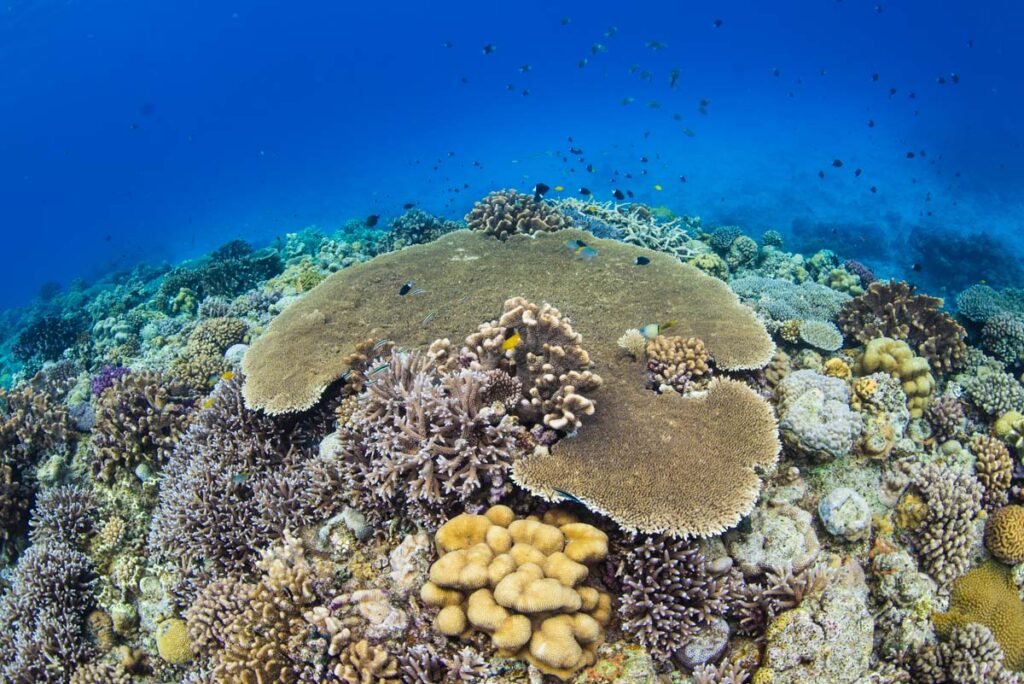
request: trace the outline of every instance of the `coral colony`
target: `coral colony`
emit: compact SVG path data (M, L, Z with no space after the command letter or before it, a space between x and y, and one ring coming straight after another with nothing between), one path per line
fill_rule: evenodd
M332 235L313 229L286 235L264 250L237 240L198 260L163 269L143 267L49 296L8 341L0 364L7 386L0 398L0 679L14 683L260 683L663 682L713 684L1020 682L1024 666L1024 384L1024 292L975 284L947 303L902 282L877 279L869 266L826 250L808 255L787 252L778 231L757 236L641 204L543 198L540 185L533 193L502 190L486 195L460 223L412 209L390 222L354 221Z

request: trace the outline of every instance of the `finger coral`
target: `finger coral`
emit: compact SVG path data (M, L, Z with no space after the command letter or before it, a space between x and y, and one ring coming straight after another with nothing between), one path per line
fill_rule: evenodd
M773 467L780 451L776 422L768 403L745 385L729 379L713 379L704 396L683 397L642 393L635 398L634 412L615 420L604 416L577 437L557 443L548 454L534 454L517 461L512 468L515 481L539 496L558 502L567 491L593 509L608 515L625 529L652 533L663 532L680 536L713 536L733 526L753 507L761 488L757 470ZM647 428L638 432L632 419L634 415L643 415ZM619 445L616 451L594 447L601 443Z
M882 336L906 341L918 355L925 358L936 372L950 372L961 364L966 353L966 331L947 314L940 310L942 299L916 294L914 287L904 282L891 281L887 283L878 281L871 284L866 292L844 304L838 318L840 326L845 334L864 344Z
M172 373L194 390L200 392L207 390L211 384L211 379L216 379L232 367L224 358L224 353L230 346L243 340L247 331L247 326L241 319L230 317L219 317L202 320L190 334L185 349L180 356L172 365Z
M698 338L685 338L678 336L659 335L647 344L648 368L655 388L665 385L682 394L705 387L710 380L712 374L710 355L703 341Z
M95 469L102 478L110 480L118 467L130 469L141 463L156 467L163 464L188 424L194 399L190 390L180 382L153 371L136 371L117 379L100 397L96 414L97 420L93 433L93 443L96 453Z
M513 234L528 234L553 231L572 227L572 220L547 202L535 200L532 196L520 193L513 189L492 192L475 204L465 218L469 229L502 240Z
M979 481L984 488L984 502L987 508L991 509L1005 502L1007 497L1007 491L1010 485L1013 468L1013 463L1006 445L996 437L978 434L974 436L969 444L970 451L976 457L975 471Z
M497 505L482 515L459 514L440 527L434 539L442 556L430 568L430 578L421 591L422 601L440 609L433 625L441 633L453 637L475 630L488 634L501 655L526 659L542 671L565 680L595 661L596 650L603 639L603 627L610 618L610 597L583 583L590 571L587 565L572 558L591 563L602 561L607 553L607 538L600 530L553 511L540 518L515 519L510 509Z
M65 485L49 489L38 496L30 524L31 528L30 537L34 543L49 541L62 543L74 547L79 546L86 535L93 531L96 502L91 491L75 485Z
M948 640L934 644L927 644L918 652L912 655L912 667L916 682L923 684L1015 684L1020 680L1004 664L1005 654L989 628L979 623L971 623L960 627L955 627L949 632Z

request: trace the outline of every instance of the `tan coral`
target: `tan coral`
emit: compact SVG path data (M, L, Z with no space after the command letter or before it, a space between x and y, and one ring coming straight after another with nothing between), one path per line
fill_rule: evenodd
M648 342L647 338L636 328L629 328L617 341L618 346L624 350L635 359L642 359L645 353Z
M333 672L336 677L346 684L376 684L397 683L401 681L397 662L384 648L371 645L365 639L349 645L339 658L339 662L335 667Z
M976 456L975 471L979 481L985 489L985 495L984 499L986 507L990 509L1005 502L1007 497L1007 491L1010 485L1013 468L1013 463L1006 445L995 436L977 434L973 437L969 445L970 451Z
M499 239L504 239L513 234L528 234L553 231L571 227L572 220L553 206L543 201L536 201L532 196L520 193L513 189L496 191L477 202L465 218L468 228Z
M990 516L986 524L984 539L986 546L993 555L1006 563L1013 564L1024 562L1024 506L1016 505L1008 505L995 510Z
M581 584L589 574L589 567L568 555L571 547L575 556L592 563L602 561L607 555L607 537L603 532L556 511L546 513L543 520L533 518L509 520L506 506L477 517L505 523L515 543L509 554L499 554L490 560L487 584L474 590L466 586L464 572L466 555L478 547L444 552L431 568L431 579L420 593L426 604L442 608L434 620L434 629L447 636L464 636L475 630L488 634L501 655L527 659L543 671L566 679L580 669L591 664L611 613L610 597L594 588ZM467 519L458 515L440 528L436 536L446 539L460 536ZM462 600L458 604L449 601L445 591L458 592Z
M863 354L857 359L856 370L859 375L867 375L878 371L888 373L893 377L899 379L907 399L907 405L912 417L917 418L921 417L935 388L935 380L931 373L927 359L915 355L905 341L882 337L868 341Z

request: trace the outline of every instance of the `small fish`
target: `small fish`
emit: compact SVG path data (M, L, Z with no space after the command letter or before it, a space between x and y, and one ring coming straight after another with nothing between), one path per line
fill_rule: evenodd
M617 33L618 29L616 26L612 26L604 32L604 36L610 38L614 36Z
M663 190L663 186L660 184L656 184L652 187L657 191L661 191Z
M918 263L914 263L912 266L912 270L916 272L920 272L922 269L922 264Z
M377 351L386 345L391 341L385 338L377 341L375 343L372 347L372 351Z
M441 45L445 48L452 48L455 44L451 41L444 41Z
M818 172L818 176L820 179L824 179L825 178L825 174L823 170L819 170Z
M855 170L855 176L858 177L862 174L862 169L859 168Z
M877 187L871 185L870 192L875 193L877 193Z
M621 201L621 200L625 199L625 195L624 194L621 190L617 189L616 189L614 190L613 190L612 194L614 198Z
M586 247L586 243L581 240L577 239L566 241L566 245L570 250L575 251L581 248Z
M232 483L239 485L243 484L247 481L249 477L248 473L238 473L232 476Z
M594 172L594 168L593 164L588 164L586 167L586 171L590 173L592 173Z
M591 47L591 54L594 55L607 52L607 48L603 44L599 43L594 43Z
M832 166L836 168L840 168L843 166L843 162L839 159L834 159L832 163Z
M233 379L235 375L234 371L229 370L224 372L220 375L220 379L225 381L229 381Z
M912 151L908 151L905 155L907 159L912 159L916 156L914 152Z
M587 66L588 62L587 58L583 58L577 63L577 67L579 68L583 68Z
M875 125L875 123L873 119L869 119L867 123L867 124L869 128L873 128Z
M715 19L712 25L716 28L720 28L723 24L724 23L722 19Z
M569 152L574 155L582 155L584 151L580 148L573 146L569 147Z
M871 78L873 82L877 82L879 80L880 76L878 73L873 73Z
M567 17L563 17L560 21L560 24L563 26L569 25L571 21L571 17L565 16Z
M540 201L546 193L550 190L549 186L543 183L537 183L534 188L534 201Z
M526 73L532 70L532 66L528 64L524 64L519 67L519 69L521 73Z
M960 80L959 74L955 73L951 73L950 75L950 79L953 84L959 84Z
M563 192L564 190L564 186L558 185L557 184L554 188L555 191L558 192Z
M390 367L390 363L383 363L374 367L367 373L367 377L373 377L380 374L386 370Z
M380 215L373 214L369 216L365 219L365 223L367 227L374 227L379 223Z
M662 332L675 326L677 321L675 319L671 319L665 323L661 324L660 329Z
M667 44L663 43L659 41L646 41L645 46L653 50L661 50L667 47Z
M686 177L685 175L681 175L679 178L681 182L686 183L687 181Z
M585 187L582 187L578 190L579 194L586 196L590 196L592 193L589 189Z
M421 322L421 326L425 326L429 324L436 316L436 311L430 311Z
M400 296L404 296L408 294L415 286L415 281L408 281L400 288L399 293Z
M643 256L637 256L634 261L634 264L640 266L645 266L650 264L650 258Z
M513 334L505 340L503 341L501 346L503 351L508 351L515 348L519 344L521 340L521 335L517 332L513 332Z
M654 109L660 109L662 105L661 105L660 101L654 100L653 100L648 103L648 107Z
M778 77L780 76L780 70L777 68L773 68L772 72L773 76Z
M688 137L695 137L695 132L691 129L687 127L688 128L684 128L683 133Z
M669 82L670 88L675 89L677 88L679 79L681 75L679 68L675 68L670 71L670 78Z
M408 202L402 205L404 210L408 210L414 208L417 204L413 202Z
M640 159L640 162L643 163L648 163L649 161L649 160L646 156L642 156Z
M632 199L634 197L634 193L630 190L627 189L626 193L628 197Z
M492 54L497 48L492 44L486 44L482 49L482 53L486 55Z
M213 397L209 397L203 401L202 407L205 409L209 409L213 407L214 403L215 403Z
M569 493L565 491L560 489L554 488L554 491L563 497L573 502L581 505L585 505L581 500Z
M658 324L648 324L639 329L641 333L646 339L653 339L659 335L660 329Z
M413 296L417 296L422 295L426 293L426 290L425 290L421 288L417 288L412 290L410 294Z
M621 98L623 99L619 103L623 105L628 105L632 103L635 99L635 98L626 96L628 97Z
M597 250L589 246L583 246L574 251L576 256L590 262L598 254Z

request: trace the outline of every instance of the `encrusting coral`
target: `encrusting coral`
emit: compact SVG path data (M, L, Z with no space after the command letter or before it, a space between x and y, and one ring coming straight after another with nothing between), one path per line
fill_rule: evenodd
M962 363L966 350L966 330L941 309L942 299L916 294L914 287L902 281L878 282L871 283L865 293L844 304L838 316L840 326L845 334L864 344L882 336L906 341L917 355L925 358L935 372L950 372Z
M528 234L553 231L571 227L572 223L571 219L547 202L535 200L532 196L520 193L513 189L492 192L476 203L465 217L468 228L498 239L504 239L513 234Z
M603 628L612 615L609 596L583 583L590 571L588 567L606 558L609 543L605 533L562 512L550 511L542 518L518 518L507 506L494 506L483 515L460 514L439 527L434 539L441 557L430 568L429 580L421 589L421 598L426 604L440 609L434 621L435 629L448 636L465 636L475 630L488 634L501 655L526 659L540 670L565 680L595 661L596 649L603 641Z
M163 464L188 424L194 401L193 393L181 382L154 371L134 371L114 380L112 386L104 391L99 400L96 413L97 419L93 432L93 446L96 452L95 470L102 479L108 480L113 477L117 468L133 468L142 462L156 468Z
M850 453L863 428L862 418L850 408L850 391L846 383L839 379L822 375L811 370L800 370L788 374L776 387L777 409L779 416L779 428L784 442L790 449L815 461L826 461L844 457Z

